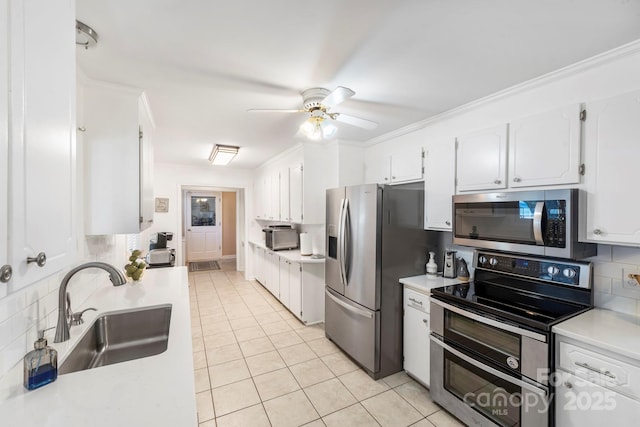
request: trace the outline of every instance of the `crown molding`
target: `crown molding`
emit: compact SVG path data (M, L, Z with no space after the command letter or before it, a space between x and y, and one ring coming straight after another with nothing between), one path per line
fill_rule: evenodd
M626 57L640 53L640 39L639 39L610 50L523 82L441 113L365 141L365 146L371 146L424 128L439 121L457 116L490 103L569 77L616 61Z

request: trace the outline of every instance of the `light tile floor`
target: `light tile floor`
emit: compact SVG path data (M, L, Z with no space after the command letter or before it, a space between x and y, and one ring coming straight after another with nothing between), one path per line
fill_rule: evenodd
M221 270L189 273L195 386L199 425L204 427L249 426L253 427L308 426L461 426L459 422L431 400L428 391L402 372L375 382L325 337L322 325L306 326L300 322L265 289L257 282L244 280L243 274L234 270L235 262L221 261Z

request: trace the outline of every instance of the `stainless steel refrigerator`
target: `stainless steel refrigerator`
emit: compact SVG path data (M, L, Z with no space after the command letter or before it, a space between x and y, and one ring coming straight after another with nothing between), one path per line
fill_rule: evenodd
M336 344L376 379L402 370L403 363L402 356L402 288L397 281L401 277L424 274L428 250L439 251L439 240L436 233L423 230L424 216L424 183L415 183L395 186L383 186L375 184L327 189L326 217L325 308L325 335Z

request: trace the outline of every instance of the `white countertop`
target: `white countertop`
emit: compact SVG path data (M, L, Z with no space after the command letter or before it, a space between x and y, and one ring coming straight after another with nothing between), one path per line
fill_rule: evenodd
M613 311L595 308L556 325L552 329L554 333L567 337L635 359L640 361L640 341L636 338L640 336L640 318L634 316Z
M420 292L428 295L431 293L431 289L451 285L462 283L461 281L456 278L444 278L441 276L433 276L424 274L426 275L421 275L402 278L399 279L399 283L418 292Z
M46 335L50 345L58 351L58 367L62 364L69 352L97 316L106 312L141 307L172 304L168 347L166 351L158 355L58 376L56 381L33 391L23 389L22 362L5 375L0 383L0 424L4 426L63 426L74 427L97 426L197 426L193 364L187 268L181 267L146 270L142 283L115 287L106 285L96 290L82 307L97 307L99 312L85 312L85 324L71 327L71 339L65 343L53 344L53 330Z
M313 258L314 255L301 255L299 249L292 249L290 250L284 250L272 251L277 255L286 259L293 262L302 263L325 263L325 257L319 258ZM272 250L265 246L264 242L250 241L249 242L251 245L258 246L268 250Z

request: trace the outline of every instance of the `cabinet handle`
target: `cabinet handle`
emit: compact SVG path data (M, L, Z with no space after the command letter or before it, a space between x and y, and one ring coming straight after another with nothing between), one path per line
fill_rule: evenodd
M392 176L392 179L395 180L396 178L396 176Z
M384 180L387 181L388 181L388 177L385 177Z
M513 180L513 182L521 182L521 178L517 177L514 177Z
M594 229L593 232L593 234L597 235L601 235L602 233L603 232L599 229Z
M6 283L10 281L12 276L12 269L10 265L5 265L0 268L0 283Z
M564 383L564 386L569 389L572 389L573 387L572 383L567 381L567 382Z
M428 325L428 320L426 319L424 319L422 320L425 325Z
M497 178L494 182L494 184L499 185L503 182L502 181L498 179Z
M36 257L27 257L27 264L34 263L34 262L40 267L44 267L46 263L47 257L46 259L46 255L44 252L40 252Z
M604 371L601 370L593 367L588 364L589 363L583 362L574 362L576 365L586 369L606 376L613 379L616 379L616 376L609 371L608 370Z
M449 221L445 221L445 224L448 226L452 225L451 224L451 222Z

